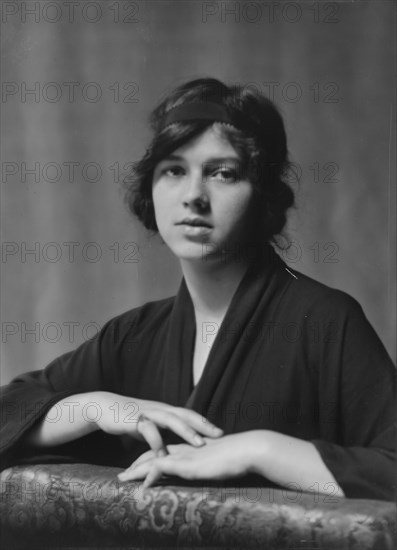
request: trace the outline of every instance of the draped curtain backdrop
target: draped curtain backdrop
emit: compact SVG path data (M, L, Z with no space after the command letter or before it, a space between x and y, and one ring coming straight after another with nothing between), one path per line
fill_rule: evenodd
M23 371L42 368L56 356L73 348L97 332L109 318L150 300L172 295L180 284L180 266L157 237L151 237L125 209L120 183L130 165L144 153L149 137L147 118L155 103L170 89L188 79L209 76L259 90L275 100L286 120L291 159L296 165L296 176L290 178L297 197L297 208L291 212L288 230L291 247L281 255L294 268L356 297L390 353L395 359L395 292L394 79L394 1L340 2L251 2L141 1L18 2L2 1L2 323L2 385Z

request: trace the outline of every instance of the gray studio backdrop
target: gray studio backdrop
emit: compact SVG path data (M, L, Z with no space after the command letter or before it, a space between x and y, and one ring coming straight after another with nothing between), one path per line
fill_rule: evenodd
M23 371L41 368L58 355L72 349L91 336L111 317L147 301L174 294L181 280L178 264L158 238L149 237L123 206L120 184L130 165L144 153L149 135L146 122L150 110L166 91L185 80L206 75L260 90L276 101L286 119L291 154L300 182L290 180L297 194L297 209L291 213L289 228L290 249L282 254L291 266L327 284L344 290L357 298L391 354L395 359L395 282L394 92L394 2L211 2L125 1L2 2L2 222L3 236L2 259L2 384Z

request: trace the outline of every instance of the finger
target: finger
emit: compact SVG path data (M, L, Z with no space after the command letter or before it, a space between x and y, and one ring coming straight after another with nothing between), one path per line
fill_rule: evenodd
M169 462L170 456L165 457L149 459L134 467L131 466L124 471L117 475L120 481L133 481L141 479L145 479L152 470L154 468L156 472L155 478L159 479L163 473L170 467L166 465Z
M162 471L161 470L156 463L154 463L151 468L144 481L142 487L145 489L153 485L160 479L162 475Z
M186 479L195 479L197 476L197 464L195 465L189 457L179 455L170 455L163 459L156 459L149 464L145 465L148 467L144 485L146 487L153 484L163 475L172 475ZM143 473L142 469L138 474L140 480Z
M154 422L147 417L141 414L138 420L137 427L137 431L145 440L153 451L156 453L164 449L164 444L160 433L158 428Z
M196 431L205 436L214 438L223 435L223 430L212 423L206 418L195 411L188 409L180 408L177 410L182 411L183 417L190 425Z
M138 466L143 463L155 459L153 458L158 458L166 456L169 454L166 448L164 448L156 452L152 450L150 450L142 454L133 462L131 464L128 469L132 469Z
M134 468L129 467L124 471L118 474L119 481L129 481L143 479L146 477L150 470L152 462L156 459L152 459L154 460L149 460L141 464Z
M165 445L164 447L156 452L156 457L159 458L167 456L169 454L168 449Z
M164 413L172 413L179 417L191 426L192 429L209 437L218 437L223 434L223 430L215 425L205 417L193 410L182 407L175 407L161 402L149 400L144 401L148 416L154 421L156 415L156 423L161 426L166 428L169 427L161 422Z
M118 475L120 481L133 481L143 479L145 479L144 488L152 485L163 475L174 475L189 480L197 478L197 465L194 464L191 459L183 456L170 455L166 457L145 462L131 471L130 469L123 472Z
M133 461L129 467L129 469L130 469L134 468L145 462L149 460L153 460L156 456L156 454L153 450L149 450L140 455L134 462Z
M173 412L163 412L162 413L152 414L151 417L157 424L174 432L191 445L197 447L205 445L205 441L189 424L186 420Z

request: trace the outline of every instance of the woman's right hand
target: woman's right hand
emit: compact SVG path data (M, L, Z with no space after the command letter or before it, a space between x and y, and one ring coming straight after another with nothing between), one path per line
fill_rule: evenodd
M25 441L36 446L43 447L56 446L76 439L99 429L109 434L128 436L146 441L152 450L157 454L166 453L160 432L163 428L171 431L193 446L198 447L205 444L203 437L217 438L223 435L223 431L215 426L205 418L196 412L182 407L176 407L160 402L133 398L105 391L95 391L70 396L63 399L51 407L43 419L39 422L26 434Z
M136 399L107 392L93 392L92 396L97 399L102 415L96 422L97 427L107 433L118 435L126 435L146 441L150 447L155 453L166 452L159 429L167 429L173 432L189 444L198 447L205 444L203 437L217 438L223 435L223 431L214 425L201 415L195 411L181 407L177 407L160 402L140 399Z

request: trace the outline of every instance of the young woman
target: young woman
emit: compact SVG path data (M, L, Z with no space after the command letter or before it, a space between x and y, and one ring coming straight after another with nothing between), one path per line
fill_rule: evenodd
M176 297L145 304L110 321L97 337L52 362L46 369L21 375L3 389L3 420L1 444L3 466L30 461L80 461L124 467L120 481L144 479L145 487L157 482L164 474L190 480L230 480L242 483L267 483L342 496L393 499L395 458L395 368L357 302L343 292L334 290L288 268L270 246L285 225L287 209L293 205L293 193L284 180L288 166L286 135L281 117L270 100L225 85L214 79L199 79L179 87L162 102L152 115L153 141L137 167L127 195L131 208L149 230L157 231L181 263L183 279Z

